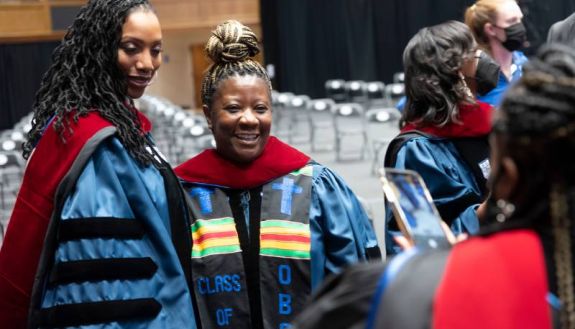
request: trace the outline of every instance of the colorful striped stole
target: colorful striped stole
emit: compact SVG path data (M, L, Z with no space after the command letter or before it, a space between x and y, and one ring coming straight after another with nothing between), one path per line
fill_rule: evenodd
M260 243L260 255L277 257L303 259L310 259L310 251L311 247L310 240L310 231L309 224L305 224L286 220L266 220L261 222Z
M235 226L234 219L230 217L224 217L224 218L205 220L201 219L195 221L191 228L192 232L193 245L192 250L192 258L196 258L219 254L225 254L239 252L241 251L238 237Z

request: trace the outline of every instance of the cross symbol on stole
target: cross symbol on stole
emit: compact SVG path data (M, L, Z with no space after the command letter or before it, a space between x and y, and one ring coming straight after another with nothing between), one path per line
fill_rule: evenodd
M193 197L198 199L200 205L200 209L202 214L208 214L213 212L213 210L210 196L215 192L211 189L206 188L202 187L196 187L191 190L190 195Z
M288 215L291 215L292 202L292 198L294 193L300 194L303 190L301 187L294 184L294 180L290 178L284 177L282 183L276 183L272 184L272 189L277 190L282 190L281 207L281 213Z

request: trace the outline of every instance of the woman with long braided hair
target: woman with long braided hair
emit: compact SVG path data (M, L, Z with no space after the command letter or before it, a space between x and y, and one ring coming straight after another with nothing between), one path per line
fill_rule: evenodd
M249 28L236 21L227 21L216 28L206 46L207 55L215 62L207 71L202 86L203 110L216 141L216 148L207 150L176 168L176 173L184 182L184 188L189 193L194 220L191 225L193 242L192 254L192 274L199 318L202 328L228 327L237 329L288 328L291 321L303 308L310 293L329 274L338 272L343 266L371 258L379 258L379 251L373 230L356 196L338 176L327 168L313 161L307 156L270 135L272 116L270 79L262 66L251 58L258 53L258 39Z
M140 97L151 82L162 61L162 33L157 17L147 0L90 0L80 11L61 43L53 52L53 63L44 77L34 104L33 127L22 152L28 163L0 255L0 323L3 328L71 327L110 328L196 328L189 285L190 275L188 220L183 194L175 175L152 145L150 121L134 107L133 100Z
M491 193L486 210L490 225L483 227L479 235L457 244L450 251L420 252L413 249L401 254L386 265L378 264L353 268L335 279L318 294L319 298L295 323L294 328L431 328L575 328L575 291L573 265L575 261L575 165L575 50L563 45L547 45L525 65L524 75L504 97L500 111L496 112L490 141L492 145L490 187ZM358 281L365 289L357 291ZM333 315L346 314L346 320Z

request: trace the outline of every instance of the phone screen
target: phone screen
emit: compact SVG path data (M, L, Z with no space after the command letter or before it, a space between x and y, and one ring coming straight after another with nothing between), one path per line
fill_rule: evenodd
M450 244L441 225L441 218L422 179L415 171L391 169L386 168L382 177L385 194L393 209L396 220L402 221L398 223L404 234L415 243L416 246L423 248L442 248L449 247Z

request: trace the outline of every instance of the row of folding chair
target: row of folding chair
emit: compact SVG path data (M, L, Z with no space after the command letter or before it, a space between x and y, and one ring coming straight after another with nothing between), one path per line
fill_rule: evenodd
M289 92L273 92L272 97L274 109L274 117L273 134L292 143L309 142L312 152L327 150L334 150L336 161L343 161L352 158L364 159L368 155L373 155L372 171L375 171L382 160L382 154L385 150L388 142L398 133L398 122L400 115L396 108L385 106L378 106L367 108L362 103L337 103L331 98L311 99L305 95L295 95Z
M25 140L25 135L31 130L31 121L32 115L30 114L21 119L15 124L13 128L0 132L0 245L1 245L16 198L22 180L25 167L25 163L21 153L22 145Z
M332 99L337 103L345 103L350 102L362 104L365 108L372 108L385 106L388 107L395 106L398 100L404 96L405 90L403 80L403 73L397 73L394 77L394 82L386 85L380 81L373 81L369 82L358 80L347 81L340 79L332 79L325 82L325 87L326 97Z
M145 95L137 101L139 109L147 115L152 122L153 126L153 134L157 147L170 163L174 164L178 164L192 157L205 149L215 147L215 142L203 114L187 111L165 99L149 95Z
M373 172L377 169L388 142L397 134L399 113L395 108L383 105L367 107L363 104L353 102L337 103L331 98L313 99L306 95L295 95L289 92L272 91L272 99L274 111L272 133L291 144L309 143L312 152L334 150L336 162L355 158L362 159L372 155L373 163ZM172 164L178 164L207 148L215 147L215 142L203 115L183 110L165 99L146 95L140 99L139 107L154 123L154 137L160 150Z

